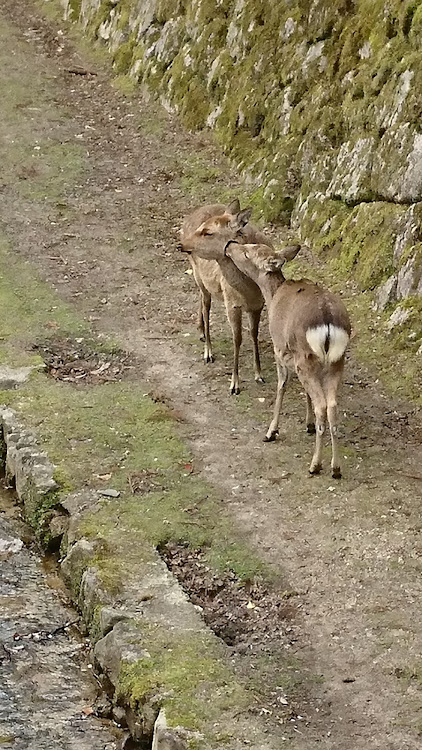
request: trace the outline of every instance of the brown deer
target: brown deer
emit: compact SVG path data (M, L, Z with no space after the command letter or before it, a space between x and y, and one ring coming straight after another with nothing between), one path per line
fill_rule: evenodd
M270 333L273 343L278 376L278 385L273 418L263 441L272 442L277 436L282 401L290 370L295 370L307 396L307 410L306 419L308 432L316 434L315 450L310 467L310 474L318 474L322 467L322 443L328 417L332 447L332 474L334 478L341 478L341 466L337 434L338 419L337 408L337 390L342 377L346 349L351 335L351 324L346 308L338 297L308 280L286 281L282 269L285 262L293 259L300 249L300 245L288 246L278 255L272 248L262 244L244 244L243 227L248 211L243 211L224 229L211 218L204 222L195 232L189 243L190 247L194 247L196 255L221 262L221 257L231 260L243 274L250 277L259 287L265 299L268 309ZM316 431L312 413L312 406L315 413Z
M218 227L227 228L232 222L236 222L240 211L239 199L235 200L227 206L219 204L202 206L184 219L181 230L181 250L188 253L195 280L200 291L200 299L198 325L204 344L204 359L206 363L213 361L209 322L212 295L223 299L228 319L232 330L234 354L232 376L230 386L231 394L239 394L239 354L242 337L242 308L247 312L249 319L249 326L253 344L255 381L264 382L262 378L258 343L258 332L261 313L264 305L264 299L258 286L248 277L244 276L234 264L223 256L216 261L203 259L196 254L190 243L190 239L204 222L211 219ZM266 235L257 228L247 223L250 215L250 211L244 215L243 233L240 241L249 242L256 242L272 246Z

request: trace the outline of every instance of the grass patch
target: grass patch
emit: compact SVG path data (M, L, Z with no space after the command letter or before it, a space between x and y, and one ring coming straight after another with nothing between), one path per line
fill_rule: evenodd
M75 336L83 336L88 334L88 329L85 323L75 316L72 310L64 306L57 296L51 291L49 287L38 279L29 265L20 261L11 251L7 240L0 234L0 361L14 366L40 364L43 360L30 349L37 340L54 335L59 331Z
M196 547L203 546L209 550L209 558L218 569L233 568L240 577L249 578L264 570L258 559L233 531L231 520L224 511L222 503L211 488L190 471L192 456L178 435L172 411L148 397L148 386L140 382L106 382L85 387L54 380L43 372L35 372L30 380L17 391L3 391L0 396L2 401L19 409L27 424L34 428L50 458L57 466L56 479L67 491L83 487L104 488L104 481L99 476L111 474L107 484L123 493L117 509L126 526L154 546L169 539L184 540ZM1 322L0 360L10 365L39 364L42 359L31 350L35 342L53 337L80 336L87 342L92 335L87 326L36 275L31 267L14 256L3 239L0 243L0 310ZM128 481L131 474L145 470L158 472L162 490L132 497ZM97 514L88 533L94 537L96 523L101 536L114 529L114 519L110 519L110 504L105 500L102 512ZM95 349L116 351L113 341L95 340Z

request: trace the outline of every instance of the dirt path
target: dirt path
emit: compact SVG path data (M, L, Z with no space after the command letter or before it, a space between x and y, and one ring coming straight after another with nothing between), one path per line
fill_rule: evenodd
M185 418L180 430L190 440L196 459L195 468L219 489L236 525L253 543L262 558L277 566L288 588L297 592L301 637L298 670L309 674L308 695L302 706L303 728L290 739L291 748L412 750L420 747L422 730L421 689L422 676L421 563L421 425L412 405L394 404L357 362L349 361L344 392L344 432L345 478L336 484L326 470L319 478L306 476L311 446L303 431L303 399L296 384L289 390L279 442L267 446L261 443L274 393L274 377L267 332L262 331L266 385L253 383L249 342L245 342L241 373L244 391L237 400L228 395L230 352L226 325L220 309L212 320L218 362L204 369L195 332L196 291L184 261L173 250L181 217L191 205L217 198L230 185L236 195L236 181L204 135L187 135L174 120L152 105L133 97L128 100L110 87L105 70L98 64L97 75L73 74L69 69L93 70L93 61L80 57L57 29L41 19L29 2L8 0L1 12L15 26L17 38L27 40L27 56L16 55L12 69L1 66L1 89L19 87L30 69L42 85L48 105L38 109L30 98L3 121L0 128L13 156L16 142L31 143L44 159L29 151L9 158L7 148L0 197L0 218L15 251L35 265L41 274L102 333L110 334L136 353L142 363L142 377ZM51 193L47 167L55 158L63 189L57 200ZM73 161L62 157L72 151Z

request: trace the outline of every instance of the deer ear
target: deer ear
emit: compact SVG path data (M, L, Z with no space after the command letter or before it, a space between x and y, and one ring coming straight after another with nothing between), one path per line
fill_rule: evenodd
M284 265L286 261L286 259L280 256L276 257L266 258L263 265L263 270L266 272L273 272L280 271Z
M295 245L290 245L286 247L279 253L279 257L284 259L285 262L290 261L294 259L300 250L301 246L297 244Z
M230 222L230 228L237 230L242 229L248 222L252 213L252 208L249 207L237 213L237 214Z
M195 233L195 235L199 236L203 236L209 233L209 228L208 228L206 223L205 222L199 226Z
M240 211L240 202L238 198L235 198L226 208L226 212L229 214L234 215L238 214Z

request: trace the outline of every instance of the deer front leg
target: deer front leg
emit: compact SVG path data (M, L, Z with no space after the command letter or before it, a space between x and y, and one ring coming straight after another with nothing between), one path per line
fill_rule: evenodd
M242 307L232 307L228 304L226 304L227 315L232 329L233 341L233 368L230 387L230 393L237 396L240 392L239 381L239 355L242 338Z
M204 363L214 362L213 358L210 335L210 318L211 294L207 291L201 288L201 311L204 328L205 345L204 346Z
M258 338L259 326L262 309L248 311L250 332L253 344L254 366L255 381L261 383L265 382L262 376L261 371Z
M271 442L275 440L278 434L279 421L283 398L288 378L288 368L276 359L277 372L278 378L276 401L274 405L273 418L263 442Z

